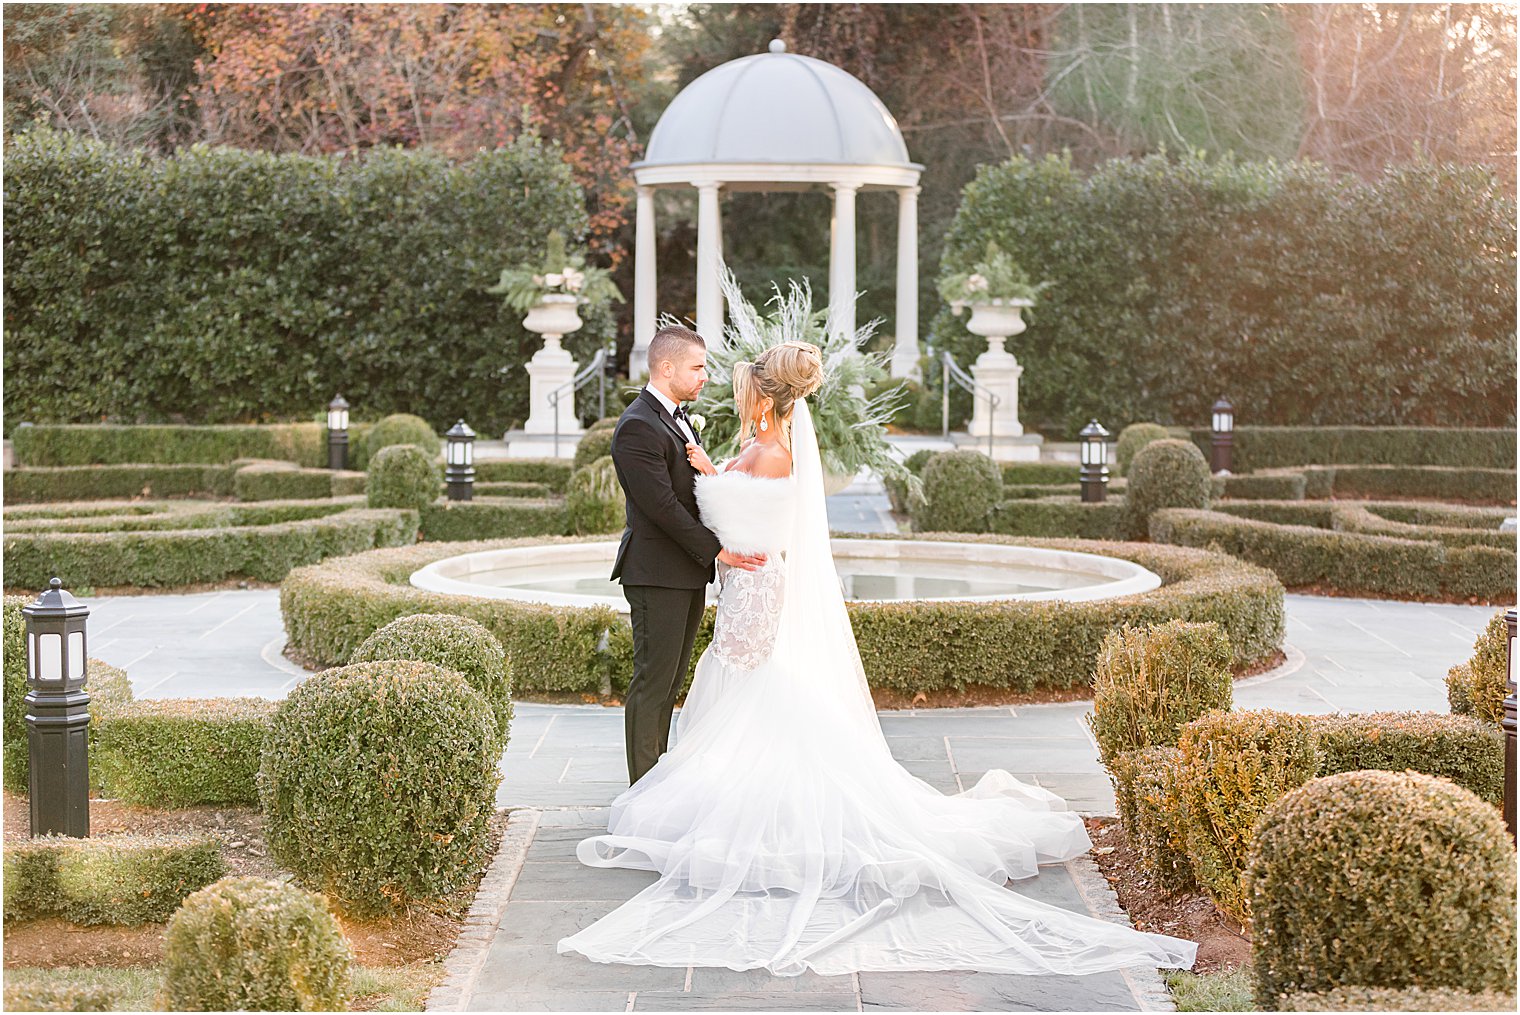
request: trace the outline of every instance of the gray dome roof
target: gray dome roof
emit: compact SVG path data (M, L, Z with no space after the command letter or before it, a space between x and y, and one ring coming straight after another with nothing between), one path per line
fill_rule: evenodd
M770 52L729 61L703 74L680 92L663 113L652 134L642 166L703 163L781 163L913 166L895 119L873 92L854 76L824 61L785 52L783 45L773 41Z

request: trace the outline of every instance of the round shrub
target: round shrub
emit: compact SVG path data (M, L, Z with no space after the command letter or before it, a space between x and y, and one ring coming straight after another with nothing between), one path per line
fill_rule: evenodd
M501 752L492 706L457 673L421 661L395 660L357 664L323 671L297 686L276 711L261 760L259 791L271 857L308 886L324 893L358 917L391 913L416 901L441 899L463 886L484 856Z
M1513 847L1498 811L1450 781L1413 772L1356 771L1320 778L1283 797L1263 815L1250 857L1249 876L1254 923L1252 964L1255 996L1261 1008L1274 1007L1282 995L1350 987L1419 987L1511 991L1516 975L1515 861Z
M352 952L324 898L291 885L259 877L227 877L190 895L170 919L165 934L162 998L168 1011L328 1011L348 1009Z
M1131 538L1147 538L1149 517L1154 511L1166 508L1206 509L1210 506L1211 479L1208 465L1201 451L1189 441L1169 439L1151 441L1138 451L1129 469L1125 501Z
M1002 481L1000 469L991 458L981 452L959 450L937 453L924 464L922 473L925 503L919 506L914 515L914 526L919 531L937 531L979 533L987 531L990 513L1002 498Z
M1245 924L1250 918L1248 895L1242 882L1259 817L1278 799L1315 776L1318 761L1312 723L1310 717L1268 710L1236 712L1213 711L1183 726L1179 739L1180 763L1178 790L1186 820L1185 840L1196 880L1223 911Z
M512 714L512 672L508 655L496 637L478 621L452 614L419 613L396 618L375 631L354 652L349 664L393 660L410 660L431 664L458 673L491 704L503 746L507 742Z
M1105 763L1123 752L1158 746L1175 746L1180 727L1212 709L1229 709L1232 702L1231 648L1224 632L1213 622L1199 624L1175 620L1145 628L1125 627L1108 633L1100 647L1095 675L1093 713L1088 720Z
M1470 714L1497 727L1502 719L1503 699L1506 693L1507 661L1507 630L1502 610L1493 616L1474 644L1474 655L1469 661L1458 664L1449 671L1446 681L1450 711L1459 714Z
M608 431L614 430L619 420L619 416L606 416L598 419L594 422L588 428L587 432Z
M1516 998L1513 992L1487 991L1473 992L1443 988L1412 987L1401 989L1354 986L1314 993L1302 992L1284 996L1279 1002L1281 1011L1322 1012L1512 1012L1516 1009Z
M439 466L428 453L413 445L397 445L383 449L369 464L366 493L369 508L402 508L420 511L432 504L438 497L442 488L442 480Z
M609 428L600 430L593 429L586 432L577 444L572 467L576 470L583 469L599 459L611 455L613 431Z
M910 513L914 503L910 485L906 480L895 476L883 476L883 483L893 511L902 514ZM930 449L921 449L908 456L903 463L906 470L912 475L922 478L923 466L937 453Z
M419 447L431 457L436 457L441 451L441 440L427 421L415 415L401 413L387 416L372 426L362 439L361 448L364 462L371 463L382 449L403 445L413 445Z
M1118 474L1123 475L1127 474L1135 456L1142 448L1153 442L1170 438L1171 434L1165 426L1149 422L1139 422L1130 424L1122 429L1117 439L1115 449L1115 458Z
M566 509L572 530L577 534L606 533L620 531L624 526L626 518L625 499L611 456L604 456L572 474L566 490Z

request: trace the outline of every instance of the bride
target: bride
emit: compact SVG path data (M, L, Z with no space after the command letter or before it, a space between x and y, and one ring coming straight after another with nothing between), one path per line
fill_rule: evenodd
M557 948L601 962L762 969L781 976L889 970L962 970L1030 974L1082 974L1128 966L1191 967L1196 944L1130 929L1021 896L1004 885L1085 853L1091 844L1081 819L1056 796L999 770L987 773L972 789L948 796L908 773L890 754L868 689L831 552L820 456L807 397L821 385L823 367L817 347L796 341L779 344L733 372L739 417L754 436L721 472L692 444L701 516L731 551L768 555L759 571L723 569L713 641L700 658L672 750L612 804L608 832L579 842L577 856L586 865L656 871L660 879L589 927L560 941Z

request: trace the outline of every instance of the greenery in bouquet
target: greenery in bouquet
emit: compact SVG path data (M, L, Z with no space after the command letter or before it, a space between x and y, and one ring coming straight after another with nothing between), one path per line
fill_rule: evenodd
M601 306L613 301L623 302L623 297L606 269L587 265L583 250L567 251L563 235L557 229L547 234L546 252L540 267L524 263L504 269L497 284L485 290L488 294L504 296L506 304L521 313L526 313L544 297L551 295L572 295L583 305Z
M1035 300L1039 293L1054 283L1048 281L1032 283L1026 271L994 241L989 241L983 259L960 271L956 265L947 265L947 272L938 283L940 294L958 315L964 307L976 303L986 303L1016 300Z
M767 304L770 313L762 313L746 301L731 273L725 272L722 286L728 304L730 320L722 346L708 346L710 379L704 388L697 407L706 420L702 439L714 459L737 455L739 426L731 379L735 363L754 360L767 348L788 341L806 341L819 347L824 368L822 385L809 399L824 469L831 474L852 476L864 467L907 487L914 499L921 497L921 480L894 457L886 438L886 424L899 412L908 396L905 382L887 387L889 354L861 352L879 322L871 321L850 335L829 327L826 310L814 310L809 283L792 280L785 295L778 286ZM878 390L875 396L867 397L866 390Z

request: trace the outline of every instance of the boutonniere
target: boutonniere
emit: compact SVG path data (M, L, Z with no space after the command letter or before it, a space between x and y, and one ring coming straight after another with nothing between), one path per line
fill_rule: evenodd
M688 419L690 424L695 432L700 433L705 427L706 420L704 415L699 414L688 414Z

